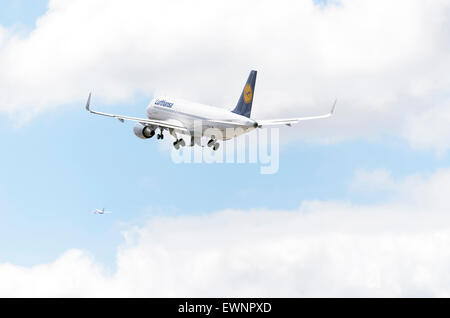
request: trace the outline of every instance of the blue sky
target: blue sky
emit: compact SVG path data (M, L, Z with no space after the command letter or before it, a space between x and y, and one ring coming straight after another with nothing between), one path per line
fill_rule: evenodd
M213 212L224 209L297 209L303 200L340 200L367 203L386 198L361 197L361 193L353 193L349 185L357 169L371 170L382 168L389 170L396 179L414 173L431 173L438 168L448 166L449 156L439 158L432 153L413 151L403 142L395 139L375 141L354 140L330 145L317 145L295 142L283 147L280 156L280 171L273 175L260 175L258 164L173 164L169 154L159 150L154 140L142 141L134 136L131 124L92 116L84 111L83 105L72 105L66 111L43 114L22 127L16 129L3 117L0 141L6 150L1 158L3 168L1 175L0 200L6 208L0 226L1 253L0 261L26 265L50 261L69 247L81 248L91 252L99 260L113 267L117 244L122 242L120 231L128 226L140 223L153 213L170 215ZM133 105L116 105L115 110L138 115L148 101L140 100ZM112 210L114 214L103 217L92 216L91 209L103 207ZM287 128L281 128L281 136Z
M50 261L69 247L81 248L91 252L99 260L113 267L117 245L122 241L120 232L122 228L144 220L151 214L206 213L224 209L297 209L303 200L350 200L363 203L372 202L374 198L361 196L352 192L349 186L356 169L372 170L379 168L387 169L397 178L414 173L430 173L449 164L449 155L438 157L433 153L412 150L405 142L395 137L388 137L373 141L354 140L328 145L294 142L282 148L279 173L272 175L260 175L258 164L173 164L169 154L158 150L155 140L143 141L134 137L131 123L122 124L107 118L95 118L84 111L83 105L70 105L63 111L47 111L20 128L14 127L6 116L2 118L0 141L5 151L1 158L0 199L5 208L0 226L0 262L10 262L21 265L30 265ZM36 1L30 6L28 1L1 1L0 23L9 26L16 24L33 25L35 19L45 12L47 1ZM130 104L117 104L113 111L142 116L149 99L142 98ZM92 216L91 209L103 207L113 210L114 214L104 217ZM281 136L289 128L281 128Z
M0 118L0 143L3 149L0 159L0 219L0 262L28 266L52 261L69 248L78 248L87 251L108 268L115 268L116 247L124 241L120 232L136 224L141 224L153 215L177 215L210 213L225 209L250 209L294 210L305 200L339 201L369 204L385 201L390 197L386 194L362 195L350 187L356 171L383 169L390 171L395 180L414 174L429 174L450 165L450 157L446 151L439 156L433 151L415 150L402 138L389 134L374 138L355 137L329 144L292 141L281 149L279 173L272 175L260 175L258 164L174 164L170 159L170 153L159 150L155 140L143 141L134 136L131 123L122 124L115 120L96 117L85 112L82 104L73 102L57 109L44 111L25 124L17 127L6 114ZM46 11L47 1L0 0L0 24L9 28L24 26L32 29L36 19ZM107 109L112 112L142 116L151 95L115 104ZM91 213L92 209L104 207L114 213L100 218ZM341 104L337 108L336 119L343 115L339 111L346 106ZM280 128L281 137L291 128Z
M30 1L22 0L1 0L0 5L2 9L0 12L0 16L1 24L8 27L20 25L26 26L32 28L34 25L37 18L45 13L47 8L47 1L43 0Z

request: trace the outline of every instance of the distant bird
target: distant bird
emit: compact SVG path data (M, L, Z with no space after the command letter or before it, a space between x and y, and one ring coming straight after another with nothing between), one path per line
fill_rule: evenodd
M106 211L105 211L104 207L102 210L98 209L96 209L92 212L95 214L99 215L108 214L112 214L112 212Z

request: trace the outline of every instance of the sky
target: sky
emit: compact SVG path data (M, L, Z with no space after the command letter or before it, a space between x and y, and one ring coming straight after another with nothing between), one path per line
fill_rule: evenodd
M267 1L246 1L244 8L240 1L185 3L181 1L140 1L72 0L32 1L0 0L0 142L3 146L0 164L0 296L117 296L154 297L277 296L449 296L450 290L449 264L450 223L448 189L450 185L450 92L449 26L450 7L449 2L344 0L340 1L283 1L283 5ZM258 164L173 164L167 139L163 145L154 140L140 140L133 135L133 124L94 116L83 110L88 93L93 91L93 104L98 110L143 117L147 103L159 93L228 108L236 103L250 69L259 70L252 115L256 118L273 118L326 113L337 96L338 104L334 118L280 128L281 143L278 173L262 175ZM103 216L92 215L92 209L104 207L114 213Z

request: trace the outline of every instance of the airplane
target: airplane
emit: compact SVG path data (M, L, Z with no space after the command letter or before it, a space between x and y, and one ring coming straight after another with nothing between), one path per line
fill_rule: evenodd
M133 130L136 136L142 139L151 139L159 129L157 136L158 141L164 139L164 131L168 131L175 139L173 145L177 150L186 146L186 142L178 134L191 136L189 146L202 146L201 138L205 136L209 139L207 146L217 151L220 145L219 140L225 141L256 129L268 126L283 125L291 126L301 121L326 118L331 117L334 113L337 101L335 100L330 112L324 115L281 119L263 120L255 120L251 118L252 105L254 96L257 71L252 70L250 74L235 108L230 111L225 109L162 96L155 97L150 103L146 109L147 118L140 118L118 115L95 111L90 108L91 96L90 92L85 108L93 114L115 118L121 122L132 121L136 123ZM199 133L195 127L198 123L202 125Z
M99 215L108 214L112 214L112 212L106 211L105 211L104 207L102 210L98 209L96 209L92 212L95 214Z

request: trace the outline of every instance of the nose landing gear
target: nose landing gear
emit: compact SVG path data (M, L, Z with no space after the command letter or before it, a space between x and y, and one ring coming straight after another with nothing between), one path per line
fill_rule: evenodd
M160 126L160 132L157 136L158 141L159 140L163 140L164 139L163 130Z

